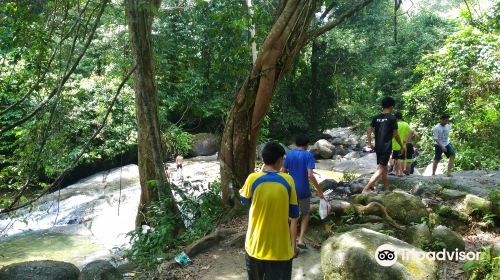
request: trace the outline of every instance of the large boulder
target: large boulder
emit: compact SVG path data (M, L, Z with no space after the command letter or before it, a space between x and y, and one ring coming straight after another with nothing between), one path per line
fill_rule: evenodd
M346 159L354 159L359 158L362 156L358 153L360 152L354 151L352 151L348 153L343 157Z
M319 157L326 159L332 158L334 154L335 150L335 146L331 144L331 143L324 139L320 139L313 145L311 149L311 154L312 152L314 156Z
M87 264L82 270L78 280L118 280L122 279L122 277L118 270L110 263L104 260L97 260Z
M407 243L387 235L363 228L348 232L334 235L323 243L321 251L321 265L325 280L363 280L367 279L388 280L410 279L415 280L431 280L436 279L437 269L437 262L424 258L417 258L417 254L423 254L423 251ZM377 263L375 256L377 248L384 244L391 244L396 250L397 261L391 266L382 266ZM409 258L402 258L403 251Z
M428 216L428 212L425 206L420 198L402 191L395 190L391 192L374 196L369 198L368 202L376 201L382 203L385 207L388 213L392 218L401 223L405 224L416 223L420 223L421 219Z
M467 194L467 193L460 191L452 189L443 189L440 193L440 197L441 197L446 200L454 200L462 198L466 196Z
M468 214L470 214L475 211L480 211L483 213L489 212L491 209L491 202L485 199L471 194L467 194L465 197L464 201L465 205L465 209Z
M446 227L441 225L439 225L433 229L432 234L433 242L435 242L440 241L444 243L445 247L445 249L449 251L453 251L457 248L460 252L465 250L465 243L461 236L457 233Z
M411 244L420 248L423 246L432 242L432 237L431 232L427 226L428 225L422 224L417 224L408 228L407 232L406 233L406 241Z
M80 271L74 264L58 261L44 260L42 261L31 261L12 264L0 269L0 280L71 280L78 280Z
M200 133L192 136L192 149L195 156L203 156L212 155L216 153L218 149L218 145L217 140L215 135L210 133Z

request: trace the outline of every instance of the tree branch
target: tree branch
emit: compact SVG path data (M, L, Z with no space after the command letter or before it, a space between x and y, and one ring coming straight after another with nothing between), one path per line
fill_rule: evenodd
M101 6L99 13L96 18L91 33L88 38L84 46L82 51L76 60L73 64L71 68L66 74L61 81L58 86L53 89L45 100L41 103L38 106L35 110L30 113L14 123L6 126L0 129L0 135L5 132L10 130L24 123L32 118L42 110L49 102L63 87L72 74L76 69L89 47L95 34L95 32L100 21L102 15L109 0L103 0Z
M334 20L327 23L325 25L310 33L305 41L304 45L305 45L311 41L327 32L335 27L341 23L348 18L354 15L354 14L362 9L372 2L374 1L372 0L362 0L364 1L360 2L347 11L345 12Z
M24 207L31 204L39 199L53 189L59 186L60 183L72 168L76 165L83 155L85 153L86 153L91 143L97 136L102 130L105 126L112 109L114 106L121 91L125 84L138 66L134 66L128 73L121 82L101 122L99 126L92 136L91 136L83 146L79 154L70 166L65 169L54 181L53 183L48 186L45 190L40 193L34 198L27 202L17 206L13 207L9 207L1 210L0 215L11 212Z

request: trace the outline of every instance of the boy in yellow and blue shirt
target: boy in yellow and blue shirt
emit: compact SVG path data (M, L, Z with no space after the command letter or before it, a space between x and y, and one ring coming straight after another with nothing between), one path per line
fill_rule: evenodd
M288 222L289 217L294 219L299 216L299 209L294 181L290 175L279 172L283 162L285 151L281 145L272 142L266 144L262 152L262 157L265 164L262 171L250 174L240 192L240 197L243 203L250 204L248 228L245 243L247 274L249 280L259 280L263 279L284 280L291 279L292 263L294 252L291 241L296 239L296 229L291 231Z

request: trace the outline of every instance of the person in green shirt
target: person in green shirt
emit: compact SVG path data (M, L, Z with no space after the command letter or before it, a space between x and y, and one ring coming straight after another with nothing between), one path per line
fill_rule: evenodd
M394 174L398 176L404 176L403 169L403 162L406 158L406 153L401 153L401 147L394 138L392 141L392 146L393 152L392 157L394 161ZM401 112L396 112L395 116L397 120L397 132L400 138L403 143L402 143L406 148L407 139L411 139L412 130L409 124L403 121L403 117Z

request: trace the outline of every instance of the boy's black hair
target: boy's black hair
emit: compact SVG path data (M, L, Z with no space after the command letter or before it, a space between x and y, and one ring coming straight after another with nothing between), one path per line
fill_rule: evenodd
M308 145L310 140L308 136L305 134L300 134L296 136L295 141L296 146L300 147Z
M264 147L262 151L262 156L264 163L268 165L272 165L274 164L281 158L286 154L285 150L279 143L273 142L268 142Z
M401 112L397 112L396 111L395 116L398 120L403 120L403 116Z
M442 114L444 115L441 115L441 120L443 120L450 119L450 115L446 114Z
M387 96L382 99L381 104L382 108L387 108L396 106L395 105L395 101L392 97L388 96Z

